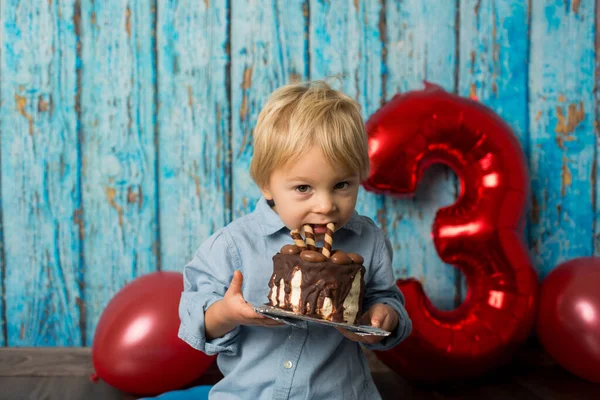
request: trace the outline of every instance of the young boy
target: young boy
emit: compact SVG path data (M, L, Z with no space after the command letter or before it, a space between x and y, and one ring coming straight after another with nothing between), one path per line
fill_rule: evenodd
M204 242L184 270L184 290L180 304L181 325L178 336L195 348L210 355L218 353L217 363L225 377L209 392L212 399L380 399L359 343L369 349L386 350L401 342L411 332L411 324L404 308L404 298L396 286L391 266L392 250L382 231L368 218L354 211L360 182L367 177L369 164L366 133L357 103L322 82L284 86L273 93L259 116L254 133L254 154L249 171L263 194L253 213L237 219ZM334 249L362 254L366 268L363 322L392 332L391 336L359 336L346 330L304 322L301 328L284 325L255 313L252 306L266 303L272 271L272 257L286 244L293 244L289 230L312 224L316 241L322 241L329 221L335 224Z

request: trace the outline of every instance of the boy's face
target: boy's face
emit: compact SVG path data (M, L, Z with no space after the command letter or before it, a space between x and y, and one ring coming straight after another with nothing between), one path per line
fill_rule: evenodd
M260 190L267 200L273 200L275 204L274 209L289 229L298 229L303 233L302 226L306 224L312 225L316 241L322 241L326 230L326 223L334 222L336 230L342 227L352 215L355 208L359 186L359 174L345 171L340 168L336 168L329 163L319 148L313 147L302 156L282 167L275 170L271 175L268 186Z

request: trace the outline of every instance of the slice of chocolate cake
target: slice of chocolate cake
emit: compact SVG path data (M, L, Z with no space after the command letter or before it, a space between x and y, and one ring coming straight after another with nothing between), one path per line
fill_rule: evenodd
M360 255L352 253L347 254L339 250L331 252L331 235L333 228L326 234L324 249L303 245L296 230L291 233L296 245L285 245L273 258L273 273L269 282L270 291L268 297L270 306L276 307L299 314L331 321L352 324L356 325L361 314L365 288L363 259Z

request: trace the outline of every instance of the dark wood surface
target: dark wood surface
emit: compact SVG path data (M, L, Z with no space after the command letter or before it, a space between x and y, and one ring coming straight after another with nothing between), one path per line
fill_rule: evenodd
M531 341L520 350L510 365L476 380L435 386L414 384L406 381L383 364L371 353L367 353L374 379L384 400L408 399L427 400L467 400L471 399L502 400L512 399L521 400L600 400L600 384L594 384L572 375L556 364L540 347L535 341ZM94 383L88 378L92 372L90 349L42 349L38 348L26 349L0 349L0 400L42 399L111 400L132 400L137 397L123 393L101 381ZM211 384L219 380L221 375L214 366L202 376L195 384Z

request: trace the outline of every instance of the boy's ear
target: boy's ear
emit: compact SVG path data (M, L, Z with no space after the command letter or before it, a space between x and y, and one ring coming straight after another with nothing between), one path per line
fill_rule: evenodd
M268 186L267 184L267 186L260 188L260 190L262 194L265 198L267 200L272 200L273 198L272 194Z

